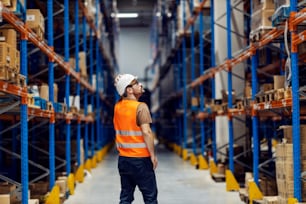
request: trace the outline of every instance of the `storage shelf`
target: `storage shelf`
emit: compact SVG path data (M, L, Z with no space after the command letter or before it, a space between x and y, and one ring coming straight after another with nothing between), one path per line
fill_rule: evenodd
M26 27L23 22L8 9L4 7L2 13L3 18L12 25L15 29L19 31L23 37L23 38L27 39L40 49L40 50L48 56L50 60L58 64L66 73L71 75L72 76L81 84L91 92L93 93L95 90L87 81L82 78L81 79L80 73L75 72L70 66L69 63L64 62L64 61L61 56L60 56L56 53L54 51L52 47L48 46L46 42L39 39L36 35L31 29Z

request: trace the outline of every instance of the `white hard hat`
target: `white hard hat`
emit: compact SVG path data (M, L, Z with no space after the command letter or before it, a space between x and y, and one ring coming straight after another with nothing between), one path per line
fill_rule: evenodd
M137 77L130 74L118 74L115 78L115 84L114 84L119 95L122 96L124 93L127 86L135 79L137 79Z

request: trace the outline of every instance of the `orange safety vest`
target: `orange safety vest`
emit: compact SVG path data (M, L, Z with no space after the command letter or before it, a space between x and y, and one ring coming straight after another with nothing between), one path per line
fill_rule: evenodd
M136 120L136 116L137 108L140 102L132 100L124 100L119 101L115 106L114 113L114 118L113 120L116 133L116 145L120 156L133 157L149 157L150 154L145 143L141 128L137 125Z

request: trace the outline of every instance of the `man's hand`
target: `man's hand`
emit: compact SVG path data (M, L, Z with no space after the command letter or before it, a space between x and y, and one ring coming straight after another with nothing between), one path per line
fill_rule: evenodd
M154 171L157 167L158 163L157 157L155 156L151 156L151 160L153 165L153 169Z

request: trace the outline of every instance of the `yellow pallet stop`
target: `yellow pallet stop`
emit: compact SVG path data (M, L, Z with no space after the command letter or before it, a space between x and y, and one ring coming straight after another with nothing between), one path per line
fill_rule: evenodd
M198 160L197 156L193 153L191 153L190 158L190 163L192 166L196 166L198 164Z
M173 144L173 150L177 155L178 153L178 145L177 144Z
M102 157L101 150L99 150L98 152L97 150L96 157L97 163L101 162L102 161Z
M237 181L234 176L230 170L226 170L226 190L229 191L239 191L240 187Z
M250 204L253 204L253 200L261 200L263 199L263 195L262 193L255 182L254 181L250 181L248 182L249 188L249 193L248 191Z
M80 183L82 183L84 180L84 166L82 163L77 170L76 172L75 179L77 181Z
M211 177L214 173L218 173L218 170L216 165L213 159L210 159L209 165L210 169L210 173Z
M85 162L85 169L90 172L91 170L91 159L87 159Z
M59 186L55 185L52 189L52 190L48 196L47 196L45 204L60 204L60 191Z
M208 169L209 167L207 162L203 155L199 155L198 157L199 165L199 169Z
M96 168L97 166L97 162L96 155L94 155L91 160L91 168Z
M295 204L299 203L297 199L295 198L288 198L288 204Z
M75 179L74 174L70 173L72 174L69 174L68 179L68 187L70 195L74 195L75 183Z
M188 150L187 149L183 149L182 152L182 156L183 160L188 160L189 159L188 156Z

